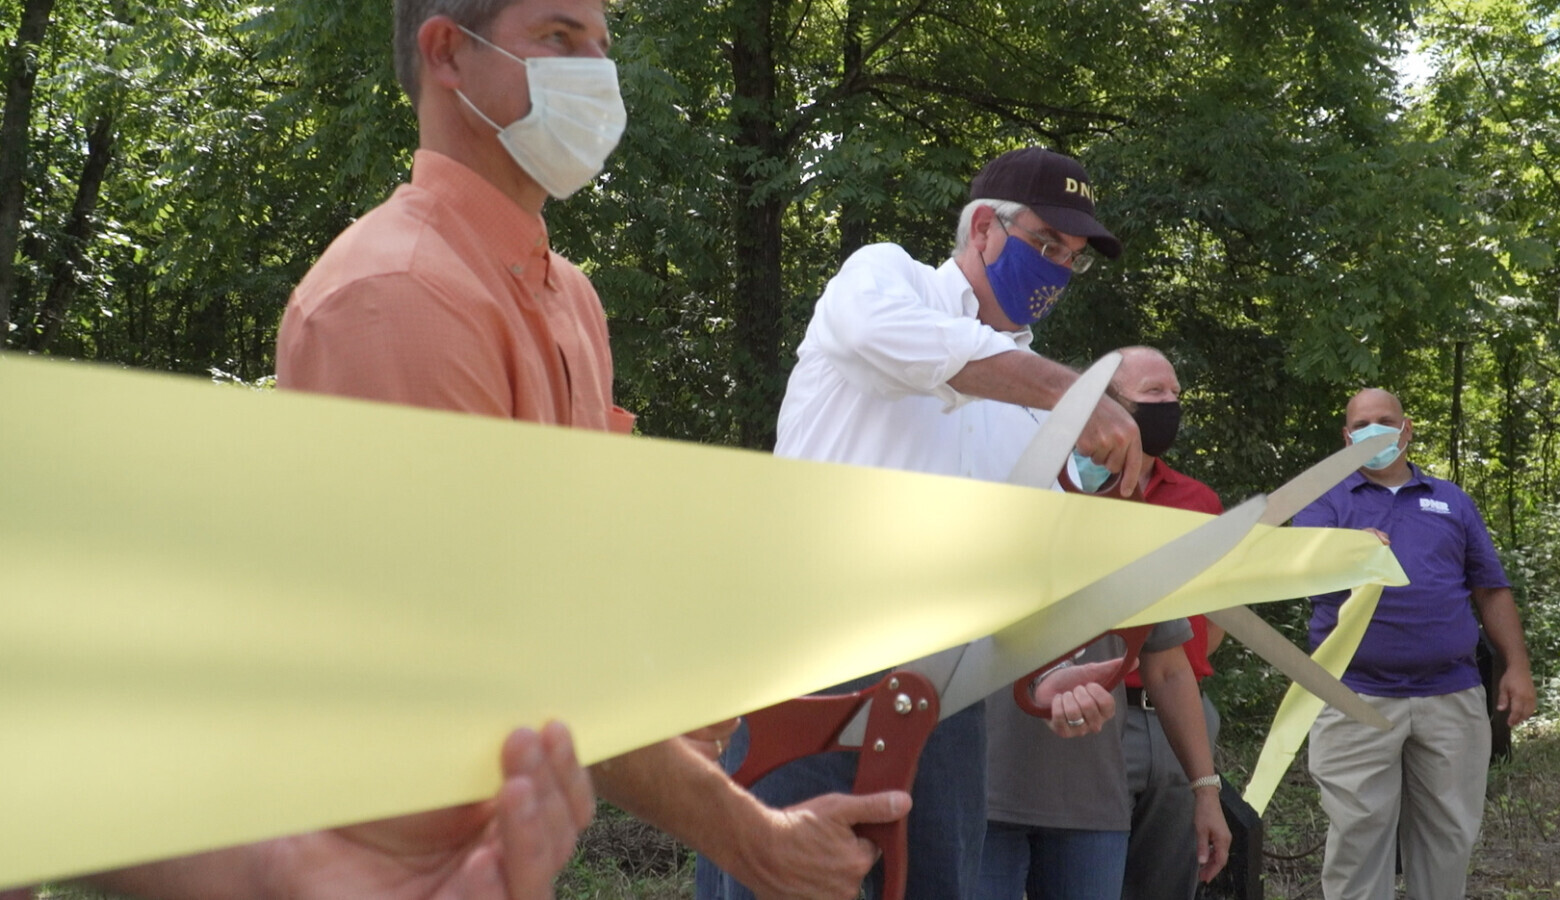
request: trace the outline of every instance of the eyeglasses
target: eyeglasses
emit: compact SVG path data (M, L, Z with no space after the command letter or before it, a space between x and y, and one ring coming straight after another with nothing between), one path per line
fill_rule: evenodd
M1096 258L1086 246L1077 250L1070 250L1057 240L1015 223L1007 223L1035 240L1039 245L1039 252L1048 260L1056 264L1070 267L1074 273L1082 274L1092 266Z

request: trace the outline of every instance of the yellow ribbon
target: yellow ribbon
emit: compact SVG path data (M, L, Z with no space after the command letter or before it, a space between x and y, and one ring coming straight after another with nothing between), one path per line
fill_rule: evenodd
M470 801L496 789L498 744L510 728L560 717L572 727L583 759L589 762L994 632L1207 520L1199 514L951 478L778 459L765 454L601 434L326 397L219 389L194 379L0 355L0 547L4 547L0 664L0 886L50 879L284 834ZM1260 528L1227 558L1142 619L1403 578L1391 554L1368 535L1333 530Z
M1261 816L1305 740L1312 725L1324 706L1324 702L1298 684L1291 684L1280 705L1242 798ZM1313 654L1313 658L1335 677L1340 677L1352 659L1373 615L1384 583L1375 583L1358 586L1340 608L1338 624Z

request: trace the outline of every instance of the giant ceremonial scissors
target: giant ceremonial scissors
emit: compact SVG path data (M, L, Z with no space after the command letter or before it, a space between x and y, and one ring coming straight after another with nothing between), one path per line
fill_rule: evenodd
M805 756L832 751L858 752L855 793L911 789L922 748L937 723L1014 682L1024 682L1078 650L1078 636L1099 635L1139 614L1216 563L1245 538L1257 524L1281 525L1389 443L1391 435L1352 445L1323 460L1270 495L1259 495L992 635L898 666L869 688L846 694L809 696L777 704L745 716L751 738L748 753L733 778L748 786L783 764ZM1010 481L1039 487L1053 484L1121 358L1112 353L1086 371L1060 401L1014 468ZM857 825L857 833L873 841L884 854L884 900L899 900L904 894L908 869L908 824L904 818L892 823ZM1141 635L1129 640L1128 654L1105 685L1108 690L1131 668ZM1049 711L1039 706L1029 711L1044 716Z
M1391 727L1386 718L1246 606L1206 612L1206 617L1307 690L1355 720L1385 730ZM1098 361L1062 399L1010 472L1008 483L1046 489L1056 481L1072 445L1120 363L1120 355L1112 353ZM1356 455L1340 453L1296 477L1270 498L1270 512L1262 518L1268 524L1280 524L1355 469ZM1129 671L1152 626L1146 625L1117 631L1126 641L1127 653L1115 679ZM1014 701L1032 715L1049 718L1049 710L1029 700L1029 679L1014 683ZM1389 441L1378 442L1383 450Z

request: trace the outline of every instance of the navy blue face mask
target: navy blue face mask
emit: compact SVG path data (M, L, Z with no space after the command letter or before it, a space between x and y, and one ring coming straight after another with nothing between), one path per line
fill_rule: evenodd
M1071 269L1046 259L1037 249L1024 241L1010 235L997 259L985 267L987 277L1000 308L1011 321L1020 326L1026 326L1041 320L1053 310L1070 279Z

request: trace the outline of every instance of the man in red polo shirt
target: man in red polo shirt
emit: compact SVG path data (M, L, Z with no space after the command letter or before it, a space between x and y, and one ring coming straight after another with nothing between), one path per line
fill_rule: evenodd
M1210 774L1190 781L1183 766L1181 748L1190 741L1187 731L1201 726L1192 717L1156 711L1152 696L1143 690L1144 672L1129 673L1123 739L1129 787L1134 801L1122 900L1155 900L1194 897L1198 882L1212 878L1225 863L1231 838L1220 804L1218 776ZM1169 449L1178 431L1180 386L1172 365L1159 351L1146 347L1122 348L1123 360L1112 383L1118 397L1130 406L1141 433L1145 457L1152 458L1138 490L1144 502L1218 515L1224 511L1218 496L1204 483L1175 471L1159 457ZM1185 654L1160 654L1145 659L1144 667L1159 666L1161 706L1164 690L1189 690L1200 695L1196 683L1213 672L1207 656L1224 635L1203 616L1191 616L1192 638L1182 645ZM1219 716L1205 696L1201 696L1207 746L1211 751L1218 733Z

